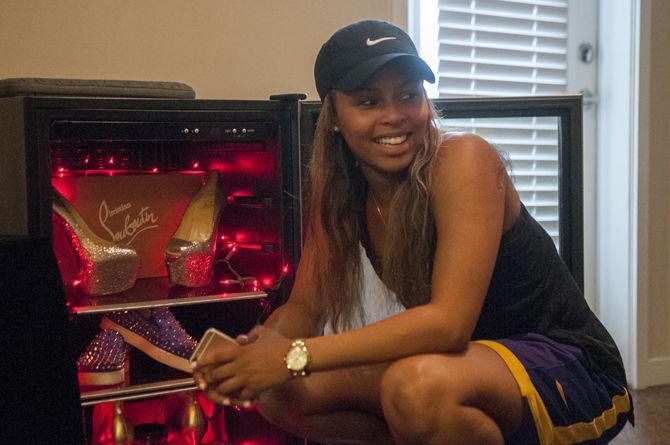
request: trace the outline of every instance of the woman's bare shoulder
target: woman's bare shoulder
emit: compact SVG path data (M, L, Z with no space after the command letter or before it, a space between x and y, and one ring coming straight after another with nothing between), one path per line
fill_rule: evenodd
M464 132L447 132L443 134L442 143L440 147L440 151L449 150L469 149L480 150L495 150L487 140L476 134Z
M450 132L444 134L442 142L438 150L437 157L437 173L441 174L456 170L465 172L470 171L474 172L485 170L491 170L491 172L498 172L503 165L501 158L497 150L487 141L483 138L475 134L460 132Z
M471 203L478 199L491 203L504 202L504 229L509 228L518 217L520 206L519 196L506 170L506 163L504 159L495 147L479 136L468 133L448 133L444 138L438 154L437 164L434 172L432 193L435 200L443 202L450 201L462 196L466 202Z

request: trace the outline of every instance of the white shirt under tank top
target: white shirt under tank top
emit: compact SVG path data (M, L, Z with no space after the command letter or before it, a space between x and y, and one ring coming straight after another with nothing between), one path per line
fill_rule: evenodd
M388 290L375 271L369 259L363 246L359 244L362 271L361 296L361 302L365 318L362 324L359 320L354 320L351 329L355 329L378 321L400 312L405 309L397 300L394 294ZM325 324L324 335L332 334L335 332L330 321ZM338 331L343 332L343 328Z

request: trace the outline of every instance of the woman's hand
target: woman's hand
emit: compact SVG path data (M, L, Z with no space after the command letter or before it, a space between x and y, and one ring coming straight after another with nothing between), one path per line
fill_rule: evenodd
M225 345L215 351L200 358L194 370L194 378L199 387L204 391L206 396L216 403L224 404L249 402L257 399L260 394L264 391L286 382L292 377L285 364L284 357L291 344L291 340L275 331L261 326L257 326L245 336L241 336L237 338L238 345Z

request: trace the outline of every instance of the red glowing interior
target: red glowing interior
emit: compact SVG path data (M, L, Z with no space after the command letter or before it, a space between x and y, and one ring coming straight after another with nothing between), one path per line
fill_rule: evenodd
M71 206L80 218L70 219L86 226L84 230L76 230L55 212L53 218L54 250L67 294L67 307L73 314L90 304L85 293L90 281L98 278L91 273L96 267L87 250L100 239L116 245L135 248L146 270L140 268L140 276L131 290L120 292L121 298L135 290L144 297L144 289L154 289L155 281L168 282L169 292L158 298L210 295L224 296L232 293L264 290L270 293L277 290L291 270L284 253L281 206L283 185L277 138L270 132L260 140L238 140L221 142L182 140L144 140L66 137L69 131L65 126L58 130L66 136L52 138L50 150L51 184ZM219 218L206 216L192 224L189 241L200 246L209 246L202 233L211 235L213 257L207 247L183 260L185 269L197 274L200 269L213 270L213 279L201 288L188 288L172 283L166 260L178 261L166 255L169 241L187 217L188 210L213 171L218 171L224 199ZM247 410L237 407L227 410L214 406L198 392L197 402L208 418L202 441L208 444L217 441L239 445L278 445L286 442L286 434L265 422L253 407ZM169 425L170 417L178 418L186 399L180 393L124 403L124 415L131 424L159 422L170 426L168 443L196 443L194 433ZM94 406L92 436L95 443L110 443L115 404L102 403ZM258 299L258 306L263 313L271 303L268 299ZM79 239L81 233L96 235L85 240ZM147 262L161 267L148 268Z
M282 250L282 224L280 207L282 186L278 150L275 140L221 143L165 142L159 143L143 142L113 141L89 143L58 140L53 142L51 150L52 185L81 213L87 207L82 200L91 195L91 190L82 190L89 180L95 188L105 189L104 180L92 178L115 178L108 188L131 186L138 176L151 175L158 182L151 182L150 190L138 186L137 195L146 198L160 188L163 178L185 175L199 176L203 183L208 172L216 170L220 175L225 202L216 230L216 258L213 285L230 287L230 291L270 289L289 272ZM88 260L74 234L63 224L54 224L56 252L62 276L67 287L75 288L87 279L86 266ZM121 223L126 218L125 232L140 231L139 226L146 224L152 215L136 215L126 208L140 208L126 199L127 203L105 207L106 215L112 214ZM173 226L178 223L190 200L182 198L182 202L175 207ZM157 244L151 253L157 261L163 261L164 248ZM99 228L98 236L108 239L109 235ZM88 220L95 220L95 213L88 209ZM115 196L110 189L107 196ZM143 207L150 208L149 204L142 203ZM117 233L116 229L106 231Z

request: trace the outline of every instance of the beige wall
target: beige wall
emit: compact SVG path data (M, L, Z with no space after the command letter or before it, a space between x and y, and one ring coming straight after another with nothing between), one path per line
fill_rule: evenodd
M0 5L0 78L19 77L51 77L180 81L194 87L198 98L237 99L265 99L272 93L306 92L312 99L317 98L312 77L313 62L321 44L338 28L358 19L368 18L391 19L393 0L115 0L1 0Z
M648 255L649 275L648 325L640 327L647 330L649 359L670 358L670 289L669 285L670 267L670 50L670 30L668 26L670 22L670 3L665 0L656 0L652 3L651 14L651 36L650 45L649 88L652 98L649 105L649 194L648 198L649 206L648 224L649 232L649 252L640 252Z

